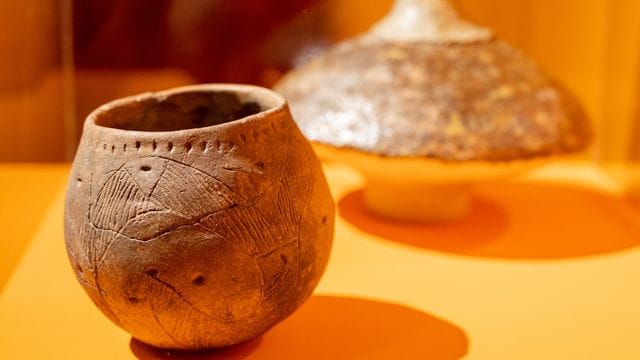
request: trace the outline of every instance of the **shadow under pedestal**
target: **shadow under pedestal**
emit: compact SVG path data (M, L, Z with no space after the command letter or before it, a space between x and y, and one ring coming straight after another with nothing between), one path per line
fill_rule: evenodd
M474 202L469 215L465 218L450 222L425 224L400 222L375 215L365 208L362 190L349 193L341 199L338 206L342 218L360 230L384 239L420 248L473 257L542 260L594 256L633 248L640 244L640 215L625 199L606 193L572 185L547 183L497 183L481 185L476 189Z

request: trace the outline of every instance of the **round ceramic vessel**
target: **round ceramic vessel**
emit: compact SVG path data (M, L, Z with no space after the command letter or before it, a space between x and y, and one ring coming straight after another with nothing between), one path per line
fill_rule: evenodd
M65 213L65 235L68 254L77 278L96 305L115 323L142 341L161 348L199 349L232 345L258 336L289 315L310 296L326 266L333 236L334 204L318 160L293 121L285 101L278 95L264 88L230 85L199 85L121 99L102 106L87 117L68 186Z
M512 177L549 159L583 151L591 140L591 127L585 112L575 97L531 60L512 47L494 37L491 30L474 25L461 18L447 0L396 0L390 12L367 33L339 44L286 75L276 86L276 90L288 98L301 130L315 145L321 158L345 161L359 170L367 179L364 195L365 205L377 214L401 220L431 222L455 220L467 214L471 205L471 186L477 182Z

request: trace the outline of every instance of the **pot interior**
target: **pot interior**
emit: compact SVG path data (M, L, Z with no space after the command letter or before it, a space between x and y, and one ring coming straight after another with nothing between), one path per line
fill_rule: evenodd
M184 91L165 96L150 95L125 102L118 103L96 114L95 121L96 125L126 130L149 131L172 131L213 126L241 119L273 108L276 104L270 99L262 99L249 93L229 91Z

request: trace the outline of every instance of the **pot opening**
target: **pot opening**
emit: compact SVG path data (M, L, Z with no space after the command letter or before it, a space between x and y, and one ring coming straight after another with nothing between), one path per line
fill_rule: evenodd
M276 101L255 94L222 90L224 91L188 91L175 93L164 97L155 97L151 95L136 100L118 104L95 115L95 125L125 130L148 131L173 131L205 127L222 124L240 119L266 111L276 106Z

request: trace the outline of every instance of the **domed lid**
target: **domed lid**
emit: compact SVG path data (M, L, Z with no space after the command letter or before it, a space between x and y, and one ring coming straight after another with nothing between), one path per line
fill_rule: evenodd
M289 73L275 88L288 99L298 126L310 140L335 147L353 149L384 156L402 156L435 158L450 161L479 160L509 160L567 153L581 150L587 146L591 137L589 122L581 106L571 94L530 60L508 45L495 39L490 31L461 20L445 0L398 0L390 14L364 35L337 45L315 60Z

